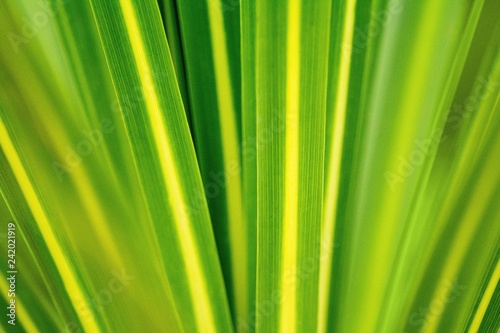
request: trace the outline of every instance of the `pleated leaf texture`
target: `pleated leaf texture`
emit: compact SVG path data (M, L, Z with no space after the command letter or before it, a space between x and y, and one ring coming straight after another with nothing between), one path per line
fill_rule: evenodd
M497 333L500 329L500 4L494 0L17 0L0 4L0 256L1 331L8 332L327 333Z

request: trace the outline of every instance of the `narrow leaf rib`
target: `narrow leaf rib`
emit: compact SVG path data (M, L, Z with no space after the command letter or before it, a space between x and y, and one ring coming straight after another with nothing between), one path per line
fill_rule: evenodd
M297 301L296 290L294 285L295 281L288 279L289 274L296 275L297 262L298 230L298 192L299 176L298 172L299 160L299 117L300 95L300 39L301 5L300 0L289 0L287 11L287 53L286 76L286 97L285 114L286 118L285 141L285 176L284 203L285 207L283 223L283 236L282 255L283 261L281 271L281 287L283 291L283 297L280 318L280 332L296 332L296 315Z

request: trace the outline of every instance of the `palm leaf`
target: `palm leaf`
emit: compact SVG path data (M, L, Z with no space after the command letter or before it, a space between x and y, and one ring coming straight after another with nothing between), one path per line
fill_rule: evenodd
M0 293L4 308L16 300L16 327L4 316L2 331L53 332L426 332L494 332L500 328L500 232L498 156L500 152L500 6L497 0L422 1L406 0L288 0L266 1L237 0L175 1L93 0L79 1L3 2L0 11L0 139L0 247L5 254L0 275ZM16 236L15 266L12 260L12 225ZM16 274L15 297L9 278Z

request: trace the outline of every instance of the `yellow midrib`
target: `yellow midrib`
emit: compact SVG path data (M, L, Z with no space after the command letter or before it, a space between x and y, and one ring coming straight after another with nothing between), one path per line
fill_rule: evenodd
M248 276L246 223L243 211L243 205L241 175L241 171L233 172L235 162L238 166L238 170L241 170L240 153L239 154L237 127L230 75L227 44L223 18L222 8L213 2L208 0L208 9L213 59L214 61L217 99L222 140L222 152L224 163L224 170L228 219L228 224L231 252L231 262L234 290L235 295L238 295L236 303L236 314L245 318L248 314Z
M328 306L331 270L333 251L330 251L333 247L335 227L335 220L338 199L343 142L344 138L346 112L350 74L351 60L351 47L342 51L336 96L336 102L334 112L334 122L333 135L330 154L328 174L327 191L325 203L325 214L322 229L322 243L327 245L322 251L325 259L320 266L320 286L318 316L318 333L325 332L327 326ZM346 5L346 10L342 41L343 46L352 44L354 32L356 0L351 0Z
M217 332L212 312L213 308L207 290L205 275L201 268L202 266L189 218L183 207L187 207L178 174L169 140L158 97L154 89L150 89L152 76L140 30L132 3L128 0L121 0L120 3L125 23L141 82L141 88L144 95L151 126L155 140L157 150L161 164L164 183L169 192L168 201L174 217L175 225L186 269L192 307L195 314L196 325L199 331L208 332Z
M298 206L299 160L299 118L300 96L300 40L301 0L290 0L288 4L287 23L286 98L286 122L285 145L285 177L284 210L282 251L281 286L283 297L280 313L280 332L291 333L296 331L296 314L297 300L295 279L289 279L290 275L294 276L297 268Z
M495 289L500 281L500 262L497 262L495 269L485 291L474 316L473 320L469 329L469 333L474 333L478 332L486 312L493 296Z

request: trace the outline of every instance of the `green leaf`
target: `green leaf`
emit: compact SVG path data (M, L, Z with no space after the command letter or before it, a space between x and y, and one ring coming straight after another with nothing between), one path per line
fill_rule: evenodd
M110 3L103 1L91 1L92 6L106 55L134 154L136 166L163 257L165 270L179 317L183 326L188 330L204 330L210 332L230 329L230 321L219 265L203 190L179 90L175 77L173 63L169 54L158 8L154 2L136 3L127 0L119 3ZM124 113L133 104L133 110ZM163 43L164 47L157 47L158 43ZM115 19L109 20L110 14Z
M250 235L255 233L255 220L247 219L243 199L242 155L241 132L240 46L239 25L239 5L237 1L229 1L220 3L216 1L176 1L177 6L182 48L185 63L188 86L189 104L192 111L193 137L209 206L234 319L248 315L251 305L251 298L253 294L255 269L251 258L255 249L255 244ZM207 86L207 82L214 83Z
M256 113L257 168L257 290L255 327L264 332L315 331L318 291L317 276L320 244L319 240L323 191L324 126L326 111L326 71L328 56L327 44L329 33L331 3L327 1L308 3L297 1L282 1L271 3L258 0L254 5L255 15L252 10L253 5L244 3L242 15L244 22L247 15L258 17L259 23L247 33L243 30L243 44L256 49L243 58L245 71L243 86L250 96L244 113ZM255 93L255 104L250 98Z
M275 1L229 0L90 0L86 1L46 0L34 2L20 0L0 5L0 245L0 299L5 310L2 331L53 332L371 332L493 332L500 327L499 307L500 253L500 174L497 167L500 150L500 3L496 0L423 1L407 0L279 0ZM15 299L16 327L9 321Z

